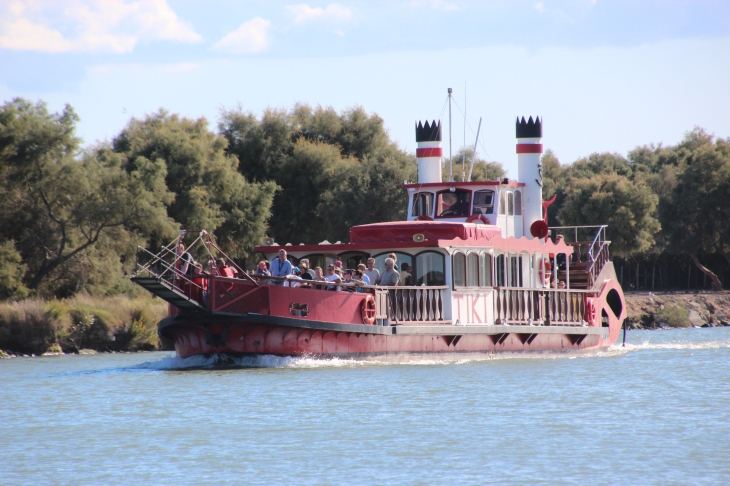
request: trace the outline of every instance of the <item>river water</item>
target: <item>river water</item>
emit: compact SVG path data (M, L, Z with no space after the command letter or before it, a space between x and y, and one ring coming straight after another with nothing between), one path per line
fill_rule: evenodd
M169 353L74 355L0 360L0 484L191 484L721 484L730 484L730 328L629 332L625 349L618 345L596 356L472 359L419 358L399 363L266 357L239 361L236 368L220 369L212 359L177 359Z

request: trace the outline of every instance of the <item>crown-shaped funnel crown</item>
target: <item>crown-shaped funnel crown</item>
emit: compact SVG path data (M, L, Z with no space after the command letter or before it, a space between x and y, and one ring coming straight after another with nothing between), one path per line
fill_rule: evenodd
M530 116L528 121L526 122L523 116L521 120L517 116L516 125L516 138L542 138L542 124L540 118L536 116L535 120Z
M419 121L416 127L416 142L429 142L442 141L441 123L434 121L429 125L429 123L427 120L424 125Z

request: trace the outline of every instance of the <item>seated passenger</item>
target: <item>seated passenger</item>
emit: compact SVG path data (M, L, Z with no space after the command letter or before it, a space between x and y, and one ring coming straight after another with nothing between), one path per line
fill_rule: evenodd
M300 276L300 271L298 267L293 267L291 275L287 276L287 280L284 282L284 286L293 287L300 287L302 279Z
M369 291L362 286L366 285L370 285L365 282L366 275L359 269L354 272L353 276L353 280L357 285L357 292L366 292Z
M257 276L269 276L271 275L267 267L266 262L267 261L260 261L255 272L256 277Z
M302 279L307 280L313 280L315 277L315 272L311 269L309 267L310 264L309 259L301 259L299 265L301 273L300 275Z
M399 273L394 269L395 261L391 258L386 258L385 263L385 270L380 277L380 281L379 285L384 286L397 286L399 278Z

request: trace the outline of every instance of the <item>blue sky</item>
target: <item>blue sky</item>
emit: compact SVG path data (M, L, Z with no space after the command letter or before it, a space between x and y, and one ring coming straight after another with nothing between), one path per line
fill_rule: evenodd
M296 101L344 109L358 104L382 117L392 138L408 151L415 150L413 122L442 116L447 87L453 87L455 100L453 127L454 152L465 142L472 145L479 116L484 118L478 154L501 163L516 177L514 116L539 115L544 118L544 143L566 164L598 150L625 153L641 143L674 144L696 125L724 138L730 136L730 98L726 84L730 76L730 1L506 1L466 2L454 0L367 2L263 2L147 0L104 0L24 1L0 0L0 99L6 101L18 96L46 100L54 111L69 102L82 118L77 131L87 144L116 136L132 116L141 117L160 108L189 117L206 117L214 129L221 110L240 106L259 115L266 107L291 108ZM462 108L466 107L466 137Z

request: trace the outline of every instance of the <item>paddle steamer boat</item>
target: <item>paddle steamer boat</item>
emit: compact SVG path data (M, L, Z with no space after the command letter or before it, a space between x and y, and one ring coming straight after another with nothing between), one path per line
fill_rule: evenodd
M251 278L239 267L238 279L212 275L184 276L179 270L180 255L175 253L178 242L193 234L212 256L224 255L205 231L181 231L178 240L155 255L139 247L137 270L132 280L170 303L170 316L158 324L159 336L173 341L178 357L223 353L233 355L334 356L353 357L376 356L396 357L417 353L524 353L597 351L617 341L626 313L623 294L610 258L605 226L547 228L547 207L552 201L543 202L541 156L543 150L541 119L516 120L519 181L442 182L441 122L416 124L418 182L402 185L408 194L408 220L351 227L349 243L279 245L270 238L255 249L272 260L283 247L294 264L307 257L314 267L342 259L348 269L373 257L382 273L386 256L395 252L398 264L410 264L412 285L390 287L368 286L359 292L343 292L277 285L279 278ZM556 280L566 288L552 288Z

